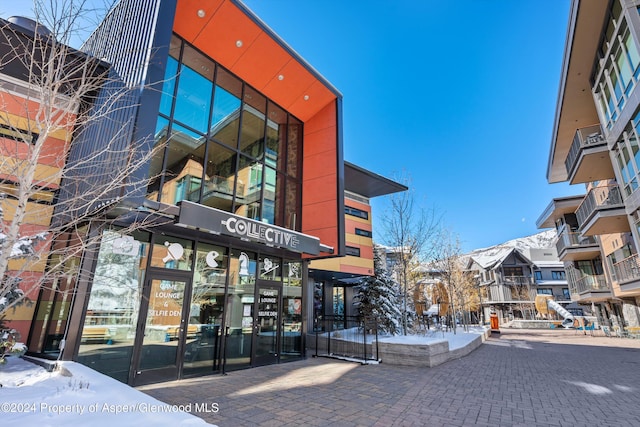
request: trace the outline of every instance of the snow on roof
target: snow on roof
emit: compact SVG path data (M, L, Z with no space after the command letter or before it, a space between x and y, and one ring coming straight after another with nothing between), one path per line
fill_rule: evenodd
M504 243L490 247L477 249L466 255L482 268L486 270L494 267L506 259L514 250L524 258L530 260L528 253L530 249L538 249L553 248L557 234L555 229L550 229L534 235L508 241ZM556 267L554 266L563 267L563 264L558 261L557 265L554 261L539 261L534 264L540 266L546 263L554 263L547 266Z
M537 280L536 283L538 285L566 285L568 284L567 280Z
M494 247L486 251L476 254L471 255L471 259L474 261L484 269L490 269L496 265L500 264L503 261L513 252L516 250L514 247Z
M553 267L564 268L564 266L563 262L557 261L536 261L534 262L535 266L542 268L549 268Z

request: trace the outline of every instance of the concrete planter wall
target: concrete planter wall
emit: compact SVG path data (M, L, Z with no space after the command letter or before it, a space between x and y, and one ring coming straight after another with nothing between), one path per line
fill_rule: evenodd
M379 341L379 353L382 363L386 363L395 365L414 366L433 367L452 360L465 356L480 346L490 335L490 330L486 330L484 334L478 334L476 338L468 344L466 346L450 350L448 341L440 341L428 344L411 344L391 343Z

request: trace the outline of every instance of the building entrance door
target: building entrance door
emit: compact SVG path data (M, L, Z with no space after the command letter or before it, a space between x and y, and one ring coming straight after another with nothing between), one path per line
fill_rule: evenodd
M258 366L276 363L279 361L279 341L281 324L280 317L281 310L282 286L280 282L262 281L258 281L256 288L256 295L253 337L252 365Z
M190 334L197 331L191 331L187 319L189 312L189 304L185 304L185 294L190 291L191 283L191 273L164 270L160 271L147 270L143 293L144 297L139 318L138 331L135 345L133 369L130 382L134 385L139 385L165 381L175 380L179 378L184 350L185 341Z

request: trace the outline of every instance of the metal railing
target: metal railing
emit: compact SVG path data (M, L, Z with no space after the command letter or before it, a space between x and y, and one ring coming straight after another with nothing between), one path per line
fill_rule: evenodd
M530 277L522 276L502 276L499 283L510 286L527 285L532 285L534 280Z
M585 275L573 281L569 279L570 292L574 294L579 294L587 292L596 291L609 291L610 289L606 283L606 279L604 275Z
M596 187L591 189L576 211L576 215L580 226L583 226L596 210L608 207L622 206L623 202L618 185L612 185L610 186Z
M637 253L613 265L613 268L616 280L620 283L625 282L640 280L640 260Z
M565 229L558 236L556 244L557 253L559 254L568 248L578 248L586 246L597 245L595 237L591 236L582 236L581 233L575 232L570 232Z
M606 141L603 135L600 125L593 125L584 128L578 129L575 134L565 162L565 167L568 174L570 174L575 165L576 162L579 157L581 151L585 148L601 144L606 144Z
M511 302L515 301L524 302L530 302L535 300L536 292L535 287L526 285L507 286L503 285L491 285L487 286L488 290L487 300L488 303Z
M309 339L310 343L315 343L315 357L320 356L355 359L363 362L370 361L379 361L378 336L378 324L377 319L360 316L339 316L327 315L314 318L314 328L315 338ZM335 329L337 325L345 327L339 329Z

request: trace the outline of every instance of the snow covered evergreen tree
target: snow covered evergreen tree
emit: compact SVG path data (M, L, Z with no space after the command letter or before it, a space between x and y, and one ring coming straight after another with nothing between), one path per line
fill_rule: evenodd
M401 306L402 302L398 284L393 281L377 251L374 250L374 276L364 278L359 284L354 287L355 293L355 300L354 305L365 318L376 318L378 323L378 327L380 331L394 334L400 332L402 324L402 310Z

